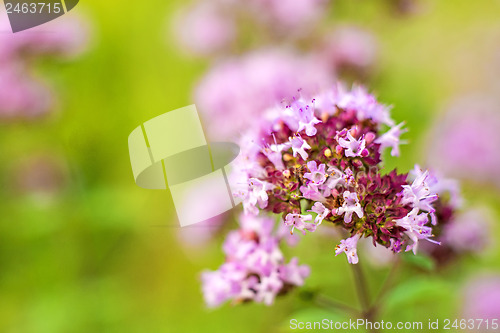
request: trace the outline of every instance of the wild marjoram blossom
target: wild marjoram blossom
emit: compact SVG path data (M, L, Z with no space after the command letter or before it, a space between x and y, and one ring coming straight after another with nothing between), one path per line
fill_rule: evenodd
M362 238L372 238L373 244L383 246L397 253L403 251L416 251L421 240L440 244L433 239L433 229L438 222L436 210L432 205L438 198L429 183L435 181L423 170L414 178L392 171L383 175L381 171L381 154L384 147L392 148L391 153L396 156L399 152L399 137L405 130L391 119L389 114L390 108L377 102L375 98L359 86L349 91L339 85L333 89L310 99L302 97L294 98L282 107L272 109L262 120L258 128L250 129L240 141L241 153L229 178L235 195L243 201L245 220L272 213L281 215L281 224L289 227L291 233L297 230L305 235L329 224L342 228L349 236L336 246L335 255L345 253L350 264L358 264L357 243ZM281 275L282 269L262 271L249 271L250 267L259 270L260 265L273 260L273 268L283 264L281 255L273 255L268 244L261 241L249 245L246 241L230 242L244 231L244 226L238 234L232 233L228 241L235 247L230 251L224 246L229 258L219 271L204 274L204 284L205 295L209 304L216 305L229 298L240 300L250 299L268 302L273 296L260 294L263 290L274 295L281 293L285 285L301 285L306 274L292 273L303 277L292 283ZM268 254L249 266L250 257L243 256L236 260L231 256L238 256L241 251L247 251L247 246L252 249L259 248ZM243 260L245 269L237 269ZM263 230L255 229L255 233L267 233ZM390 128L384 133L380 131L385 127Z
M285 292L292 287L303 285L305 279L309 274L309 266L297 266L298 259L294 258L286 265L281 251L278 246L279 242L285 235L279 231L273 232L274 220L269 217L261 217L250 214L243 214L240 219L240 229L229 233L223 247L226 258L226 262L216 271L207 271L202 274L203 288L205 299L208 306L215 307L231 299L237 302L252 300L256 302L262 302L268 305L272 304L276 295Z

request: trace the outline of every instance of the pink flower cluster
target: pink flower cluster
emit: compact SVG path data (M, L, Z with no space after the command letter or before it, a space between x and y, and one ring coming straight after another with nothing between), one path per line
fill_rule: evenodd
M330 1L326 0L253 0L246 1L237 0L200 0L184 10L179 14L175 23L176 34L181 44L193 53L200 55L207 55L230 49L231 44L235 44L239 34L243 34L244 27L239 26L241 22L254 28L253 33L263 32L268 35L275 35L281 38L300 35L304 35L304 31L309 31L322 17Z
M355 87L350 91L340 85L312 98L303 94L267 111L259 121L246 130L240 141L241 153L233 163L233 168L229 176L229 183L234 195L243 202L243 212L240 221L240 229L229 234L224 246L226 261L218 271L203 273L203 289L207 305L216 306L230 299L237 301L251 300L270 304L276 296L285 292L292 286L301 286L309 272L309 268L297 266L297 258L286 265L278 246L279 240L284 238L283 227L293 234L296 230L305 235L327 225L338 226L347 236L335 248L335 255L346 254L349 264L359 263L357 247L361 238L371 238L373 243L397 253L404 250L416 252L422 240L439 244L433 237L440 220L453 213L461 202L454 182L437 178L434 174L416 167L412 174L399 174L394 170L388 173L381 173L381 154L386 148L396 157L399 153L400 137L406 130L391 119L389 107L380 103L362 87ZM274 214L281 216L276 236L272 234L275 219L267 216ZM436 193L450 192L444 200Z
M241 197L246 214L259 214L261 210L282 215L284 224L293 231L314 232L320 224L331 224L341 227L351 235L337 246L335 254L345 253L349 262L355 265L358 261L357 242L362 237L371 237L374 243L388 248L395 252L403 250L416 252L421 239L437 243L433 238L433 229L437 223L437 214L434 204L439 198L430 185L434 180L428 172L420 172L411 183L407 174L397 174L395 170L387 174L381 174L381 152L388 147L393 155L399 155L400 135L405 132L401 124L396 125L390 117L389 107L379 103L361 87L356 87L349 91L340 86L336 88L312 98L294 98L283 106L270 110L260 125L249 131L241 140L242 153L231 177L232 186L236 188L235 195ZM388 127L388 131L382 132L383 127Z
M456 180L443 177L435 171L429 171L428 184L430 191L437 194L439 197L434 204L436 208L435 217L439 221L439 225L435 226L433 231L437 240L441 242L442 246L437 247L433 246L424 246L422 251L432 256L439 264L444 264L464 254L477 253L483 250L489 242L489 231L488 221L490 218L487 211L474 207L469 207L463 208L463 198L461 197L459 184ZM410 173L410 178L414 179L422 175L422 171L417 165L414 170Z
M358 27L349 25L341 25L332 30L323 37L320 46L316 52L319 53L321 59L327 62L332 68L341 69L346 69L365 68L369 67L377 56L377 45L376 40L371 33Z
M240 0L219 0L213 1L201 0L184 9L177 15L174 33L181 45L192 53L212 59L212 66L195 87L194 99L205 119L209 136L218 140L235 139L242 130L260 116L264 110L274 106L300 89L304 89L304 93L316 93L333 84L334 80L344 73L356 78L365 77L376 58L378 45L373 35L364 29L349 25L330 25L324 18L330 0L300 0L296 1L252 0L244 2Z
M213 139L231 139L240 134L243 129L252 124L262 115L266 109L279 105L284 99L294 94L300 88L304 86L303 93L309 95L317 93L332 85L339 72L344 67L355 68L364 68L372 63L375 56L375 44L370 35L354 28L344 27L334 32L335 36L321 43L319 48L311 50L308 54L302 53L289 48L284 49L272 48L255 50L242 56L225 58L215 64L205 75L196 86L194 98L202 113L206 118L208 133Z
M33 62L41 57L48 56L69 57L80 53L86 45L86 29L82 26L82 22L73 17L70 19L62 18L42 26L14 34L11 31L7 15L3 12L0 16L0 66L0 119L7 119L25 117L33 117L47 112L53 104L52 94L49 88L33 74Z
M208 124L208 135L212 138L221 140L235 137L245 129L255 123L267 108L277 105L285 98L294 94L299 87L309 87L304 92L309 94L320 90L331 83L330 72L323 64L313 59L293 52L272 49L255 51L238 58L227 59L215 65L201 80L195 89L195 100Z
M283 255L279 247L279 243L283 238L284 234L280 229L273 231L275 224L273 219L268 217L261 217L243 214L240 218L240 229L229 233L223 247L226 257L226 261L217 271L207 271L202 273L203 291L206 303L211 307L216 307L229 300L234 302L253 301L270 305L278 294L283 294L293 287L303 285L305 279L309 274L309 268L304 265L299 267L297 258L293 258L287 265L284 260Z
M432 203L436 211L432 214L439 223L433 226L432 230L435 240L441 243L441 246L435 246L431 243L423 243L419 250L429 256L441 267L465 255L478 254L487 248L490 242L490 234L492 217L490 211L484 207L466 206L460 192L460 187L458 181L444 177L434 170L429 170L427 180L430 192L438 195L438 199ZM365 251L372 264L379 266L384 266L392 262L395 258L391 252L379 247L375 248L369 243L364 243ZM417 165L409 174L409 180L415 180L423 175L422 169Z
M175 24L176 37L180 45L195 54L204 55L223 50L228 47L236 37L236 26L232 17L225 15L219 6L206 2L202 2L185 9L176 17Z

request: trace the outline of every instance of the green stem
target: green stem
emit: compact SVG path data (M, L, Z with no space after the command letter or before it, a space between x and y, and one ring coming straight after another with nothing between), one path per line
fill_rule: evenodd
M363 313L367 312L369 308L369 295L368 290L364 276L359 264L352 264L350 265L353 271L354 278L356 286L356 290L359 300L361 307Z
M360 303L362 310L361 314L363 318L370 322L374 322L374 318L375 314L372 307L370 307L370 303L369 298L370 298L368 288L365 277L359 264L351 264L351 269L352 267L355 282L356 286L356 290ZM379 331L371 328L370 332L377 332Z
M315 303L322 308L339 310L354 315L359 315L359 311L354 308L347 305L339 302L323 295L317 295L315 299Z
M359 311L353 307L350 306L333 299L325 295L321 294L316 291L312 290L303 290L299 293L299 297L305 301L311 302L319 307L326 309L330 311L340 311L351 314L355 316L359 316Z
M379 312L378 311L384 298L387 293L391 288L393 284L393 282L397 274L396 274L400 265L400 261L397 257L390 271L387 276L387 277L370 309L373 313Z

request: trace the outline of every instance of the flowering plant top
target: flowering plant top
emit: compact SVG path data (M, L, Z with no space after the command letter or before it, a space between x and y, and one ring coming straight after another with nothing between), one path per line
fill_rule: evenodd
M329 224L341 228L347 236L335 247L335 255L345 253L350 264L358 264L357 243L362 238L371 238L375 246L383 246L397 253L404 251L417 252L420 241L424 240L438 244L433 235L440 213L434 206L452 212L455 206L439 198L437 193L453 192L433 174L416 166L411 174L400 174L395 170L383 175L381 168L383 150L389 148L393 156L399 156L400 135L407 131L391 119L389 107L380 103L362 87L355 87L350 91L339 85L331 90L309 99L302 97L295 98L269 111L256 128L249 128L240 141L241 153L230 176L230 182L236 196L243 201L243 212L240 218L240 229L230 234L225 243L226 263L217 271L203 274L205 297L209 304L215 306L228 299L240 300L252 300L269 304L275 296L303 283L309 272L307 266L298 266L296 258L286 265L277 244L286 237L282 231L287 227L292 235L296 230L305 235ZM273 233L274 223L268 216L278 214L280 223Z
M283 215L283 222L292 232L296 229L303 233L314 232L321 223L330 223L345 229L351 236L336 247L336 254L346 253L350 263L357 263L356 243L362 237L371 237L373 242L389 248L395 252L403 250L416 252L420 239L432 241L432 226L436 224L435 210L432 205L438 198L437 194L431 193L428 172L421 172L413 182L408 182L408 174L398 174L395 170L384 176L381 172L381 152L389 147L393 156L399 155L400 135L406 131L402 124L396 125L390 117L390 108L380 103L361 87L355 87L350 92L339 86L310 100L301 97L293 99L284 106L271 110L259 129L250 131L241 143L243 155L233 175L236 184L240 184L236 194L242 199L245 213L257 215L262 210ZM389 127L388 131L382 132L383 127Z

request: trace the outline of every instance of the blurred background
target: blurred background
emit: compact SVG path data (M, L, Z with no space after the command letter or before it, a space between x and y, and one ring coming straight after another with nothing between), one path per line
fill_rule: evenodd
M465 200L461 224L474 230L476 239L467 232L460 248L454 248L443 255L424 254L405 260L389 291L381 317L385 321L424 321L449 318L500 318L500 251L498 247L500 186L500 0L479 1L377 0L296 1L285 6L275 1L150 1L132 4L115 1L82 1L73 11L52 23L13 36L7 23L3 6L0 15L0 332L287 332L289 320L346 319L345 315L318 308L302 297L300 290L278 299L271 308L253 303L208 310L203 303L199 275L203 269L216 269L223 261L221 232L205 226L179 231L169 191L144 190L135 185L130 166L127 143L128 134L142 122L177 108L196 102L210 139L233 139L257 113L302 89L313 93L339 79L366 85L381 101L394 106L392 114L397 122L405 121L408 129L400 158L386 157L386 168L406 172L418 163L460 180ZM304 290L316 290L349 304L357 304L346 260L332 256L337 240L322 236L321 241L306 236L297 247L284 250L313 268ZM364 264L373 294L379 290L391 267L376 258ZM225 228L235 227L230 219Z

